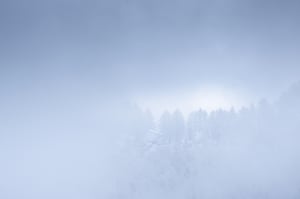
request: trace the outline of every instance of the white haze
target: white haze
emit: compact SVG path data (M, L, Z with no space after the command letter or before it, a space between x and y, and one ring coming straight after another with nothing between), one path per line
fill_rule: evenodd
M1 198L109 198L210 198L299 198L300 171L299 138L300 85L296 84L289 89L273 104L263 100L253 106L236 111L217 110L209 114L203 110L195 110L185 118L179 110L172 112L164 112L156 124L149 111L143 111L131 103L103 102L86 97L70 100L63 95L55 99L49 99L50 95L42 92L33 106L28 100L32 98L23 98L23 104L15 103L13 108L2 107L1 144L0 194ZM87 96L89 92L79 91Z
M300 2L292 0L278 1L268 0L20 0L0 0L0 199L300 199L300 56Z
M152 95L146 95L138 96L134 97L133 101L137 103L143 110L149 109L153 113L155 118L159 118L162 113L167 110L170 111L174 111L178 109L187 117L189 113L195 110L201 109L206 111L209 113L220 109L228 111L232 109L239 110L245 107L249 107L261 100L252 94L240 91L240 89L229 88L223 85L204 84L200 87L192 89L179 90L176 91L167 91L162 94Z

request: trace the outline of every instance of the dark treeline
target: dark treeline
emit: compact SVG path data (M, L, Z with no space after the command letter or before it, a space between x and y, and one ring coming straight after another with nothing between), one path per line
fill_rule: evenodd
M300 84L292 87L275 102L271 104L264 100L252 106L237 111L233 110L228 111L218 110L210 113L200 110L190 113L186 119L179 110L172 112L164 112L158 122L154 123L150 111L143 112L135 108L137 115L130 120L136 124L129 127L138 126L131 140L126 139L126 158L129 163L130 178L126 175L123 189L119 190L112 198L251 198L300 198L300 147L299 143L300 137Z

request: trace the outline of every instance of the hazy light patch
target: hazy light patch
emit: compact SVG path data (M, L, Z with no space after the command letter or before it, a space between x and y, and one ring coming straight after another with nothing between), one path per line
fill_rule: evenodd
M142 108L151 110L156 118L160 116L164 110L173 111L177 109L182 111L184 115L188 115L191 112L200 109L210 112L220 109L225 110L229 110L232 108L238 110L243 107L247 107L256 100L248 95L243 94L233 89L225 88L224 86L214 85L207 85L196 89L188 91L181 91L170 93L166 93L159 95L152 95L154 96L147 95L143 96L139 96L135 98L136 103Z

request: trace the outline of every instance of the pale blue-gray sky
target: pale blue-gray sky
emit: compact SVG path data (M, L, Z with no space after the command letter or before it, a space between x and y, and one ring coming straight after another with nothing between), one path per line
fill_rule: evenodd
M239 106L262 97L273 99L300 77L300 44L300 1L290 0L110 0L0 0L0 198L7 199L39 199L140 198L241 198L249 196L276 198L299 198L299 140L298 88L286 95L273 109L266 103L261 103L256 109L244 110L237 114L220 111L208 117L205 112L193 112L184 129L184 119L178 111L167 116L158 126L154 125L149 114L144 114L131 104L131 100L151 108L156 116L166 109L180 108L184 115L201 107L208 111L221 107L230 110L232 105Z
M299 1L219 0L166 0L162 1L154 0L150 1L142 0L97 0L76 1L66 0L40 1L2 0L0 4L1 80L1 89L8 90L41 87L45 89L52 86L67 89L72 86L80 85L84 89L93 88L102 93L116 93L124 95L131 93L156 93L187 88L204 83L223 84L247 90L263 97L279 92L298 78L300 70L298 56L300 40L299 28L300 16L299 11L300 5Z

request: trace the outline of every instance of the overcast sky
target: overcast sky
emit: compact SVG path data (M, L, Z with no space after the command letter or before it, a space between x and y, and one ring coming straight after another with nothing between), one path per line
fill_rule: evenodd
M300 13L300 2L291 0L284 1L264 0L39 0L38 0L0 0L0 46L1 64L0 75L2 100L33 95L45 92L55 97L57 95L73 97L94 95L119 97L157 95L167 92L179 93L188 89L200 87L204 84L220 85L249 93L257 97L273 97L299 79Z

